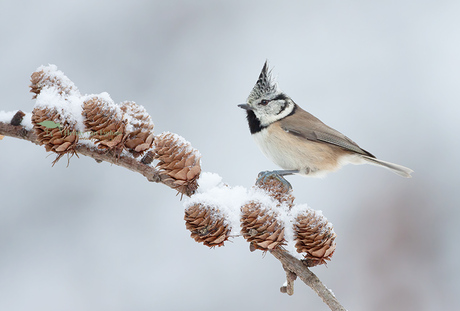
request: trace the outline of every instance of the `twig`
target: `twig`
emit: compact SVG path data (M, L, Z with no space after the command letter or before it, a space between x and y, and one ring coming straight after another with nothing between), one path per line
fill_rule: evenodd
M272 255L278 259L282 263L284 268L290 271L296 275L307 285L314 290L321 299L328 305L331 310L336 311L346 311L346 309L341 305L337 299L333 294L319 279L314 273L310 271L306 265L302 262L286 252L278 249L270 251Z
M172 182L168 180L165 176L161 175L159 170L152 166L144 164L140 161L128 156L118 155L109 151L101 150L80 144L81 145L77 145L76 150L79 155L84 155L92 158L99 162L103 161L123 167L140 174L147 178L148 181L162 183L172 188ZM23 139L39 145L36 135L33 130L29 130L21 125L12 125L9 123L0 122L0 135Z
M294 293L294 282L297 278L297 276L294 272L290 271L287 267L283 265L283 269L285 270L286 274L286 285L283 285L280 289L280 290L282 293L286 293L289 295L293 295Z

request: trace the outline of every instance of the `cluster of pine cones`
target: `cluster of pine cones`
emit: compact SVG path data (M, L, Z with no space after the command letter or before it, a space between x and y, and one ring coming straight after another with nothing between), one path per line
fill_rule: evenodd
M58 155L53 164L66 154L70 156L77 154L77 145L82 144L93 147L104 152L114 152L118 157L124 152L135 158L139 158L145 164L150 164L156 159L159 170L179 192L190 195L197 189L197 180L201 172L201 168L199 152L191 147L189 143L176 134L166 133L155 136L153 132L154 125L150 116L143 107L133 102L123 102L119 104L115 104L107 93L82 96L73 82L54 66L41 67L32 74L30 88L37 102L32 114L32 122L38 143Z
M277 202L275 209L266 207L261 201L251 201L243 205L240 210L240 233L250 244L250 249L266 251L277 249L283 249L286 244L285 224L280 219L277 209L282 209L281 205L290 210L294 207L294 198L291 194L292 190L288 189L276 178L270 178L255 185L262 189ZM321 214L306 208L299 210L292 221L292 228L294 235L295 248L297 252L303 254L304 263L310 267L322 264L331 259L336 247L335 240L336 236L330 223ZM222 246L231 236L232 227L217 207L206 206L202 202L189 205L185 212L186 227L190 231L193 239L209 247Z

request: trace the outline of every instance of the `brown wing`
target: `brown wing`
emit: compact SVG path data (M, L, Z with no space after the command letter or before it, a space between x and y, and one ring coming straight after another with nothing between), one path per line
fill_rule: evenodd
M354 142L343 134L328 126L318 119L298 106L296 104L295 113L280 120L281 126L285 131L299 137L312 141L319 141L338 146L346 150L361 154L375 158L372 154L362 149Z

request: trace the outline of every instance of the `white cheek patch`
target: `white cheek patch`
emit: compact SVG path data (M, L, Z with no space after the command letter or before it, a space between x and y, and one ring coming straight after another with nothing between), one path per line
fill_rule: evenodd
M277 112L280 110L276 111L254 111L262 126L267 126L273 123L286 117L292 112L294 108L294 104L291 102L289 102L284 110L279 113Z

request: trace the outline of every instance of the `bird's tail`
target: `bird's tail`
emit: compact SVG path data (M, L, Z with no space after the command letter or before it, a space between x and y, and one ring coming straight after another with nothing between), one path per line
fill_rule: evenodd
M374 158L366 156L362 156L362 158L366 160L369 164L371 164L384 167L397 174L403 177L408 178L412 178L411 173L414 171L406 167L399 165Z

